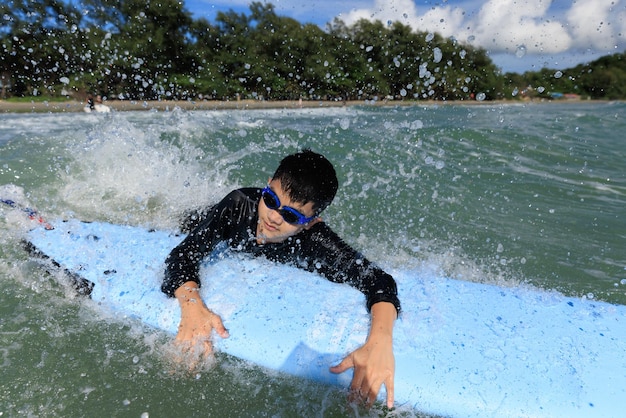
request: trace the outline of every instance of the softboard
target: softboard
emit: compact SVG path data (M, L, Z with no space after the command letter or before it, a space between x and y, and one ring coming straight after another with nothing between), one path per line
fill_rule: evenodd
M435 272L408 270L390 271L397 281L403 310L394 330L394 348L396 364L395 387L396 405L446 417L623 417L626 395L626 307L582 299L565 297L557 293L527 288L512 288L454 280ZM201 272L203 279L202 295L208 306L221 315L231 335L226 339L215 338L216 349L273 370L347 388L351 379L351 373L336 375L327 370L366 340L369 322L362 295L351 287L332 283L317 275L264 260L229 254L203 265ZM67 272L74 281L88 281L90 296L100 307L172 334L176 332L180 314L177 302L160 292L165 257L185 236L175 233L99 222L87 223L73 220L50 222L53 230L41 224L28 232L25 238L33 254L47 256Z

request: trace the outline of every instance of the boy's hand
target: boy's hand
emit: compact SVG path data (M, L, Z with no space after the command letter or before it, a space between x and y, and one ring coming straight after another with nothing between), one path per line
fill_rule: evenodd
M175 295L181 307L181 318L176 339L177 342L186 345L190 348L198 349L203 357L209 357L213 352L213 348L211 340L212 331L215 330L220 337L225 338L229 336L227 331L224 326L220 316L208 309L200 297L198 285L194 282L187 282L176 290Z
M372 322L368 339L364 345L350 354L338 365L330 368L332 373L342 373L349 369L354 367L354 373L350 388L350 400L364 402L369 408L375 402L380 388L384 383L387 394L386 403L388 408L392 408L394 401L394 387L395 361L393 353L392 338L393 323L397 315L396 309L391 303L380 302L372 306Z

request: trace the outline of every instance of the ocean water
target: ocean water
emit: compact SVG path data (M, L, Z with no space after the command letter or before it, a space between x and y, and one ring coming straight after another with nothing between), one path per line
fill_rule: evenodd
M335 164L341 184L336 200L322 216L345 240L383 267L395 271L405 269L503 286L531 286L543 292L560 292L570 296L626 305L626 131L626 103L579 103L363 107L229 111L116 112L109 114L0 114L0 193L13 193L48 219L73 218L173 229L181 212L216 201L233 188L264 185L283 156L307 146L326 155ZM221 354L213 365L191 371L177 363L170 337L128 320L108 317L86 302L73 296L26 256L19 243L26 226L5 204L0 216L0 416L219 416L326 417L359 416L428 416L425 412L401 407L389 414L378 406L369 412L347 404L344 390L277 375Z

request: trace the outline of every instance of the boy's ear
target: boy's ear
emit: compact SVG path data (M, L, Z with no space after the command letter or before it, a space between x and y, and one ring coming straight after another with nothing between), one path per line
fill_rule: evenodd
M323 222L322 218L320 217L316 217L305 225L304 228L305 229L307 230L311 228L311 227L319 222Z

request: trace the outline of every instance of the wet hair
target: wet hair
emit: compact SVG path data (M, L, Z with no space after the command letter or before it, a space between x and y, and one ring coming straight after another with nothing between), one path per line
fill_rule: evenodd
M333 165L322 155L314 152L309 149L304 149L299 152L285 157L280 163L273 176L272 180L279 180L284 191L292 201L303 204L313 201L313 209L318 215L331 203L335 196L338 188L338 181Z

